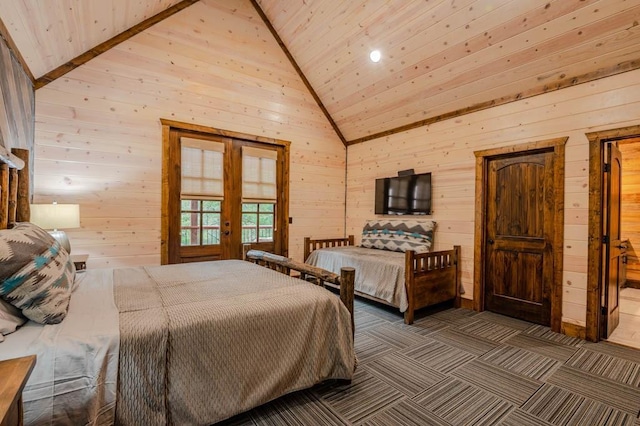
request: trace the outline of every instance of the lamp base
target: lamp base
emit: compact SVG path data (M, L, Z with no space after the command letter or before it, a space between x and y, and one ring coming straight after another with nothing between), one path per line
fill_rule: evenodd
M60 243L60 245L68 252L66 253L71 253L70 246L70 242L65 232L60 230L52 230L54 231L49 231L50 235L56 240Z

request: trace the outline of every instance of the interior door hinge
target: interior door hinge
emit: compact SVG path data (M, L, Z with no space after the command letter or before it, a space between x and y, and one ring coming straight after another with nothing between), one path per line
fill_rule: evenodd
M602 238L602 243L604 244L608 244L609 242L609 237L608 235L604 235Z
M610 163L605 163L603 166L603 172L605 172L606 173L611 171L611 167Z

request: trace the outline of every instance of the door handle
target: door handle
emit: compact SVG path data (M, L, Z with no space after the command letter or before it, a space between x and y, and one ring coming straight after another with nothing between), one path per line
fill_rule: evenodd
M489 239L487 240L488 244L492 245L494 244L494 240L493 239Z
M226 230L222 233L226 236L228 236L230 233L230 231L228 230Z

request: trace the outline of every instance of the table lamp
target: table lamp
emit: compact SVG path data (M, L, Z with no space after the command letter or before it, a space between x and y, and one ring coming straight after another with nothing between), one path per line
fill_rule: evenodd
M79 211L79 204L59 204L55 202L51 204L31 204L31 222L49 231L53 238L57 240L66 251L70 254L70 242L65 232L59 228L80 228Z

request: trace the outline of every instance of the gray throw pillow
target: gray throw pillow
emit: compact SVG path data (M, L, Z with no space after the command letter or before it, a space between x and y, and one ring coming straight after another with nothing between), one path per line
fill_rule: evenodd
M66 315L75 274L75 267L69 255L51 235L34 224L23 222L15 225L12 229L0 230L0 297L22 311L23 316L42 324L56 324L62 321Z

